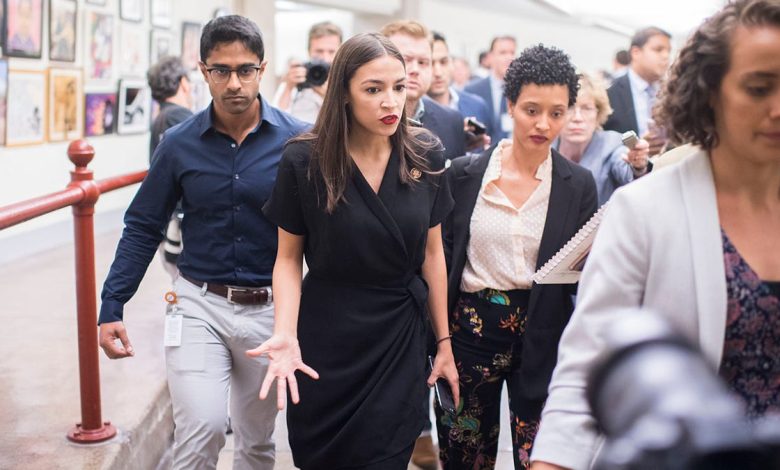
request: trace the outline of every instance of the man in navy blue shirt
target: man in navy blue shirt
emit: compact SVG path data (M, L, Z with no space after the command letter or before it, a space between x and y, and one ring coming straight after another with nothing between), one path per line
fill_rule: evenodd
M259 401L259 385L267 369L267 359L250 359L243 353L269 338L273 330L273 306L270 286L277 245L276 227L266 220L260 209L270 195L285 142L305 129L305 124L270 106L258 93L260 81L266 66L262 36L256 24L244 17L233 15L213 19L203 29L200 46L200 68L213 98L211 105L193 118L167 131L155 154L149 173L125 214L125 228L103 290L100 317L100 344L109 358L118 359L135 354L122 321L124 304L133 296L157 248L171 214L180 198L184 215L182 230L184 249L178 260L180 276L174 283L174 293L168 296L165 337L167 370L175 424L173 456L175 469L215 468L219 452L225 441L229 389L233 432L236 437L234 469L273 469L275 448L271 439L276 413L275 399Z

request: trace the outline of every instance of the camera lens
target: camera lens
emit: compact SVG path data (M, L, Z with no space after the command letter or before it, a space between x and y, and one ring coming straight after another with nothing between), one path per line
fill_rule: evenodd
M324 61L314 60L305 64L307 70L306 77L306 84L309 86L321 86L327 81L330 65Z

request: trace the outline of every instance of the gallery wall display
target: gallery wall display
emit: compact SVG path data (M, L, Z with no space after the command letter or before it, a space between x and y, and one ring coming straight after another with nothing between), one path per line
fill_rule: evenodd
M0 56L4 55L3 54L5 38L5 24L6 0L0 0Z
M112 76L113 44L114 38L114 28L113 15L88 10L85 20L86 35L85 46L85 62L86 78L96 80L110 80Z
M172 7L171 0L151 0L150 5L151 10L150 17L152 26L160 28L170 28L172 25Z
M144 80L122 79L119 84L118 100L117 127L117 133L122 134L142 133L148 131L150 122L151 104L151 95L146 82Z
M77 2L74 0L50 0L49 29L49 57L51 61L74 62L76 58L77 26Z
M201 23L183 22L181 30L182 41L181 42L181 56L184 66L189 70L195 70L199 61L199 53L201 29Z
M43 0L6 0L5 11L6 20L5 24L4 55L15 57L40 58L42 54Z
M113 133L116 120L117 93L87 93L85 97L85 136L89 137L105 135Z
M139 22L143 21L143 0L120 0L120 19L128 21Z
M150 33L150 65L157 63L160 58L169 55L174 55L178 52L175 50L174 37L170 31L165 30L153 29Z
M138 25L130 23L121 23L119 29L119 56L120 74L124 76L144 77L148 67L149 52L147 41L148 35L144 29Z
M46 135L46 119L47 115L46 100L46 75L45 71L21 70L10 70L8 76L6 132L6 146L36 144L43 143Z
M8 80L8 61L0 59L0 145L5 145L6 124L7 102Z
M51 68L49 72L48 82L49 86L49 98L48 107L49 111L48 130L48 141L56 141L72 140L83 136L84 106L83 97L83 73L81 69L59 69Z

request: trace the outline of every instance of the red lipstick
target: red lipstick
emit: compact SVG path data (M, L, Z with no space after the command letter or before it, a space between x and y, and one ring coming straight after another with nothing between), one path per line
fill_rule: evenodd
M532 135L534 136L530 136L530 138L534 143L538 144L542 144L548 141L549 140L545 137L540 135Z
M398 120L398 116L396 115L388 115L381 118L380 121L387 125L391 125L395 124Z

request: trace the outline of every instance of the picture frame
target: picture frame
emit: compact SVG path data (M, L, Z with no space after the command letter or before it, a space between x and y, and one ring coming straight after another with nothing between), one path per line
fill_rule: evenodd
M86 3L89 4L93 5L104 6L107 4L107 0L86 0Z
M113 76L113 47L115 34L114 21L114 15L91 10L86 12L84 21L85 25L85 45L84 64L87 80L110 80Z
M66 69L50 68L48 79L48 100L49 118L47 126L48 132L48 141L52 142L63 141L68 141L79 138L83 135L84 111L83 84L83 71L79 69Z
M150 0L150 19L153 27L169 29L172 25L172 4L171 0Z
M46 91L47 75L45 71L37 70L10 69L8 75L7 109L5 146L9 147L44 143L46 137L47 107Z
M119 83L119 88L117 100L118 105L117 116L117 134L126 134L143 133L149 130L151 107L151 94L146 82L139 79L121 79Z
M43 0L7 0L4 6L5 26L3 48L4 55L11 57L32 58L41 58L42 54L43 30Z
M95 137L114 133L117 113L117 93L109 92L98 92L94 93L86 93L84 101L85 102L84 123L84 135L87 137Z
M49 57L51 61L68 62L75 62L76 58L77 30L77 18L78 10L76 0L50 0L49 5Z
M174 49L174 37L172 33L166 30L152 29L150 32L150 47L149 62L150 66L156 64L160 58L170 55L176 55L176 51Z
M120 0L120 19L133 22L143 22L143 0Z
M212 99L208 85L199 71L194 71L189 74L191 102L190 108L194 114L208 107Z
M142 26L129 23L121 23L119 26L119 56L120 76L131 77L144 77L148 66L148 47L147 43L148 37Z
M7 7L6 6L6 0L0 0L0 56L2 56L5 45L5 29L6 19L5 21ZM2 135L4 139L4 132Z
M8 90L8 61L4 59L0 59L0 145L5 145L6 127L7 102Z
M192 22L183 22L181 30L181 58L184 65L187 70L196 70L199 62L200 46L201 24Z

